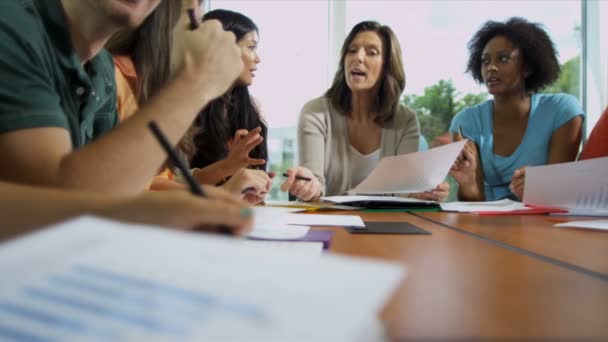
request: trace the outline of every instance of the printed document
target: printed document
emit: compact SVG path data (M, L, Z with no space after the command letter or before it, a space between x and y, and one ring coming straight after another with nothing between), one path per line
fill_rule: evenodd
M562 208L577 212L585 211L591 214L596 211L606 213L608 209L608 166L608 157L550 165L530 167L526 168L524 196L524 203L530 205Z
M425 151L402 155L386 157L381 159L379 163L369 176L353 189L348 192L352 194L405 193L410 193L421 192L431 190L444 181L450 169L460 153L466 142L466 139L461 141L452 143Z
M176 341L351 341L362 335L361 327L378 315L382 305L404 277L403 265L356 258L324 255L314 258L293 256L289 247L273 248L271 244L207 234L175 231L148 226L127 224L84 216L0 245L0 272L3 276L0 286L0 335L25 340L81 341L85 340Z

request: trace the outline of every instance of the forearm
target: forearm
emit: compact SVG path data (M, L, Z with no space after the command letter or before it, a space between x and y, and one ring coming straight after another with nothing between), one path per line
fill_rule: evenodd
M485 193L483 184L484 182L483 176L478 173L475 177L475 181L474 181L469 184L459 184L458 191L458 199L462 201L485 201Z
M142 191L155 174L166 155L148 128L148 122L155 121L171 142L176 143L185 134L198 112L209 102L204 96L205 92L202 86L192 86L188 78L181 77L175 80L131 118L112 131L90 144L64 157L60 164L58 183L59 187L97 192L120 194L132 194Z
M227 163L225 159L224 159L200 169L196 169L193 173L193 175L200 183L205 184L215 185L226 179L226 178L231 176L237 171Z
M110 205L119 203L121 199L99 195L31 187L4 183L0 183L0 222L2 222L2 229L0 229L0 240L2 240L31 232L42 227L76 216L86 214L97 214Z

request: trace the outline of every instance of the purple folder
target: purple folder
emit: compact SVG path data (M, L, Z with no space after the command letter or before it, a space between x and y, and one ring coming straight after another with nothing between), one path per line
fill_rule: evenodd
M309 230L307 234L301 238L295 239L270 239L250 237L247 239L254 240L278 241L309 242L323 242L323 250L327 250L329 248L332 236L333 236L333 231L325 230Z

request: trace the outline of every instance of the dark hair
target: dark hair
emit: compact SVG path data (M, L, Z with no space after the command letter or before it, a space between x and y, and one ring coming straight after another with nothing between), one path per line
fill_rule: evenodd
M249 155L253 158L268 160L267 141L267 128L261 119L260 114L249 93L248 87L237 84L221 97L213 101L199 114L195 123L199 131L192 133L192 146L194 150L191 154L190 161L192 167L204 167L225 158L228 153L226 144L238 129L244 129L251 130L259 126L262 128L262 134L264 141L253 149ZM218 9L209 12L204 15L203 21L215 19L220 21L224 29L235 34L237 41L248 33L253 31L257 32L258 28L252 20L244 15L236 12ZM257 168L265 169L265 164Z
M475 80L480 83L484 82L481 72L482 63L481 59L484 48L491 39L497 36L503 36L520 50L524 69L530 73L524 80L526 93L535 92L551 84L559 77L560 67L557 57L557 52L553 43L541 24L529 22L522 18L511 18L506 22L487 21L468 43L468 47L470 54L466 71L470 73Z
M112 37L105 47L112 53L126 55L132 58L136 71L137 77L136 95L139 105L144 104L161 89L166 85L171 76L171 61L172 31L180 17L181 1L161 1L157 8L153 11L137 29L131 32L122 32Z
M392 120L399 102L400 97L405 87L405 74L401 56L401 49L397 38L391 29L387 26L374 21L364 21L355 25L343 43L340 62L331 87L326 91L325 95L336 110L343 115L348 115L352 110L352 103L351 101L352 93L345 80L345 67L344 63L348 48L358 33L366 31L373 31L379 35L383 44L383 71L378 82L380 82L379 93L375 101L372 106L372 112L376 114L374 121L382 126Z

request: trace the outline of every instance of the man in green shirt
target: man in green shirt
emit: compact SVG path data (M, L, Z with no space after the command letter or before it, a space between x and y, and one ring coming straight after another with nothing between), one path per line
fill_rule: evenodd
M108 39L119 30L136 28L159 4L160 0L17 0L0 2L0 130L0 180L31 184L118 194L133 194L142 190L166 157L147 128L147 122L155 120L171 141L177 142L186 131L199 111L229 88L242 69L242 63L234 35L223 30L217 21L202 23L199 29L191 31L186 27L177 27L183 60L176 61L181 67L171 83L129 120L117 127L115 84L111 57L102 48Z

